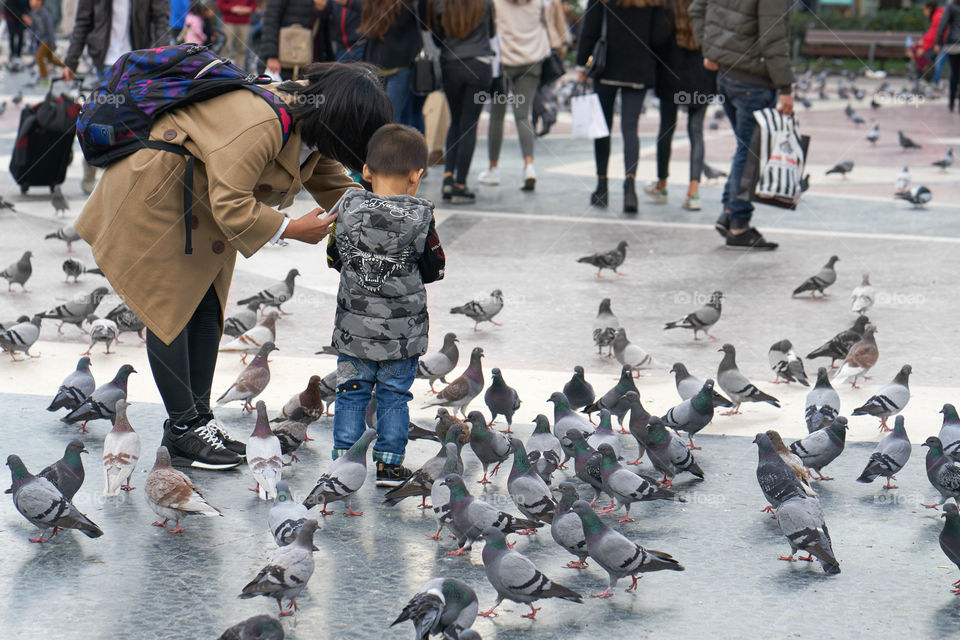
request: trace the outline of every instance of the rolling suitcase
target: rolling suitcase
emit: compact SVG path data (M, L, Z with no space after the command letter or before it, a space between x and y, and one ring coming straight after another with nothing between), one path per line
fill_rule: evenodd
M10 172L24 194L32 186L47 186L52 190L64 182L67 170L73 159L73 145L76 138L76 122L79 111L79 104L66 94L54 95L53 88L56 80L52 80L50 89L42 102L23 108L10 164Z

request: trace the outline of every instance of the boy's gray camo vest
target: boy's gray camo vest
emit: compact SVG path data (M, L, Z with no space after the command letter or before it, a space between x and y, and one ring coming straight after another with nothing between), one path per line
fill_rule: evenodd
M342 199L336 224L335 241L342 263L332 346L343 354L376 361L407 359L424 354L428 345L428 319L425 290L418 266L433 215L433 203L409 195L381 196L362 190L354 190L347 193Z

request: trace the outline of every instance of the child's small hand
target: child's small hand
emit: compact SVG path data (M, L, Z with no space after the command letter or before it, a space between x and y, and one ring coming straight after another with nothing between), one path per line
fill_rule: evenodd
M329 234L330 228L337 218L337 212L326 215L324 210L319 207L299 218L291 221L282 235L283 238L288 238L311 244L317 244Z

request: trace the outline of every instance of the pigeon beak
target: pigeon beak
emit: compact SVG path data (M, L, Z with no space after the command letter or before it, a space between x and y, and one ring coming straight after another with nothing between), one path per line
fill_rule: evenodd
M81 449L80 453L89 453L89 451L84 447L85 448Z

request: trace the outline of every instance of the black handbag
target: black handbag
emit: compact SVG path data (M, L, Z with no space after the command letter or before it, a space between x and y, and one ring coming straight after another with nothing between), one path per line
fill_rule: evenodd
M418 96L425 96L441 88L441 79L438 70L438 65L436 60L422 50L411 64L410 89L411 93Z
M607 11L606 6L602 3L598 3L603 13L601 31L600 37L594 45L592 52L585 65L585 75L590 78L595 79L599 78L606 68L608 47L607 38Z
M539 87L549 85L562 77L565 71L562 60L559 55L555 53L551 53L548 57L544 59L542 63L539 83Z

